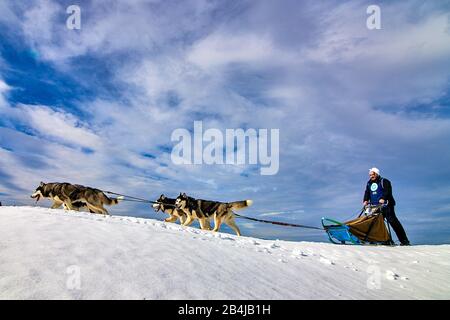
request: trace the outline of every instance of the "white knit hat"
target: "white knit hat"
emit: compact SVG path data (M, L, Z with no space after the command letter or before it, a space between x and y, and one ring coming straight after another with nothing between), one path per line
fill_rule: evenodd
M372 172L377 173L375 174L380 175L380 170L378 168L374 167L370 169L369 168L369 173Z

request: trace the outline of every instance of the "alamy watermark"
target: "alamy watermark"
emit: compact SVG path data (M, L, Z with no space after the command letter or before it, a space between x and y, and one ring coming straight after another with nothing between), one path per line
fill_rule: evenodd
M274 175L278 173L279 167L279 129L237 129L226 129L225 132L215 128L210 128L204 131L202 121L194 121L194 125L193 132L183 128L179 128L173 131L171 137L171 141L178 143L172 148L171 158L173 163L177 165L198 165L202 164L213 165L213 164L220 165L226 164L239 165L260 165L260 175Z
M366 282L366 285L368 289L373 290L377 290L381 289L381 270L380 266L372 265L367 268L367 272L369 276Z
M81 28L81 8L77 5L71 5L67 7L66 12L66 13L71 15L66 19L66 27L70 30L75 30L73 29L80 30Z
M366 27L370 30L381 30L381 9L379 5L372 4L367 7L366 12L369 15L366 20ZM80 6L76 5L71 5L66 8L66 12L69 16L66 20L66 27L70 30L81 30L81 10Z
M66 268L66 273L68 276L66 281L66 285L67 289L72 290L81 290L81 270L79 266L75 265L71 265Z
M381 28L381 8L377 5L369 5L367 8L366 13L370 15L367 19L366 21L366 25L369 30L380 30Z

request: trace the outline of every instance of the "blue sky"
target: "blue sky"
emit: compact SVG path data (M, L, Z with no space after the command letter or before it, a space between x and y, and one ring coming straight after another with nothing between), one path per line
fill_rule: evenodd
M382 30L368 30L366 8L374 1L143 1L0 1L0 200L5 204L32 204L29 195L40 181L68 181L152 199L162 193L175 197L181 190L200 198L222 200L254 199L254 206L242 213L250 216L319 226L322 215L345 220L359 211L368 168L376 166L392 181L397 202L397 213L413 243L450 243L450 48L449 1L380 1ZM275 176L260 176L258 167L225 165L176 166L171 161L171 133L179 127L191 130L195 120L202 120L205 128L280 128L280 170ZM277 227L238 220L245 235L276 239L327 241L321 232ZM146 206L123 203L109 210L114 214L125 214L163 219ZM81 9L81 30L66 29L66 7L77 3Z

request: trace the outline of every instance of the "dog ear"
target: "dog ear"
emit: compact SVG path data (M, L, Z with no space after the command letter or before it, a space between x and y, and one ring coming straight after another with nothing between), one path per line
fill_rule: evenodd
M163 194L161 194L160 198L163 199L165 199L167 197Z
M187 197L186 193L183 193L183 197Z
M40 184L41 187L45 185L45 183L41 181Z

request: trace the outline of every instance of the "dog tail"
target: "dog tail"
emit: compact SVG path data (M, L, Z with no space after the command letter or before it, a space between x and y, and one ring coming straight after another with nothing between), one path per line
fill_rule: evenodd
M230 202L229 204L233 210L237 210L245 208L250 206L254 203L253 202L252 200L242 200L244 201L240 201Z

